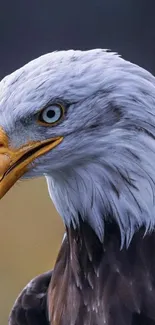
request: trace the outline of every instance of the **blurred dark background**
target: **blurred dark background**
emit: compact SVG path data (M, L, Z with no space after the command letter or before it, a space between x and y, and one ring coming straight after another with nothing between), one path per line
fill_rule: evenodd
M155 74L155 0L56 0L0 0L0 79L32 59L50 51L64 49L87 49L100 47L111 49L120 53L123 57L144 67ZM48 196L44 180L31 181L18 183L3 199L0 206L0 325L7 324L8 315L11 307L18 293L32 277L52 267L63 235L63 226Z
M0 0L0 78L14 70L30 60L42 54L55 50L75 48L73 49L86 49L98 47L111 49L119 52L126 58L139 64L152 71L155 71L155 0L4 0Z

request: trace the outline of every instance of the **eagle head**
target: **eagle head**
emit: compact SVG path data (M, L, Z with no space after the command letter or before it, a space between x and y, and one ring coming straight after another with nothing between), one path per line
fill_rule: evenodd
M63 51L50 53L32 61L5 78L0 83L0 197L2 197L19 178L30 178L44 175L47 180L49 193L57 209L64 221L65 225L77 227L81 219L88 222L100 240L103 241L105 222L114 220L118 224L120 231L121 243L128 246L136 230L142 226L149 232L155 225L155 207L154 203L155 181L154 163L155 159L155 79L151 74L138 66L124 60L116 54L100 49L86 51Z

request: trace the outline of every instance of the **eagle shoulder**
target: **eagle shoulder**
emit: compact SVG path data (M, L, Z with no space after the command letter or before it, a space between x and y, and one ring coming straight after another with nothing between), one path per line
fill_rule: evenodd
M9 319L9 325L47 325L49 324L48 320L47 303L47 292L49 284L51 279L52 273L52 271L49 271L36 277L29 282L19 295L15 302L10 314Z

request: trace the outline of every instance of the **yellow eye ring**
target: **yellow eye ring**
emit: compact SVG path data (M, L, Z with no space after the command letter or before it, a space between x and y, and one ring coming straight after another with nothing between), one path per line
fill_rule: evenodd
M63 116L64 116L65 110L64 106L60 104L49 104L49 105L45 107L39 112L38 119L38 123L45 126L53 126L59 123Z

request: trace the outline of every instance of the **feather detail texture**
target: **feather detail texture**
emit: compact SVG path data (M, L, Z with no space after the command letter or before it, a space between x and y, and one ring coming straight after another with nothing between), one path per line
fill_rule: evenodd
M155 245L155 232L144 237L144 229L139 230L134 236L128 249L124 248L120 251L119 229L117 224L110 224L106 226L104 244L101 243L96 235L89 225L82 221L79 232L72 227L68 229L68 235L63 242L53 273L48 292L48 303L50 324L55 325L104 325L155 325L155 286L154 282L155 266L155 258L153 252Z
M9 325L49 325L48 319L47 302L47 292L49 284L51 279L52 273L52 271L50 271L36 277L32 280L28 284L23 290L20 294L15 303L10 314L9 321Z

